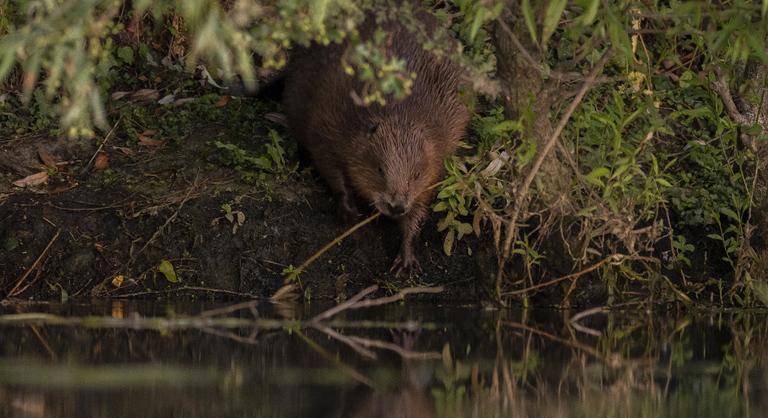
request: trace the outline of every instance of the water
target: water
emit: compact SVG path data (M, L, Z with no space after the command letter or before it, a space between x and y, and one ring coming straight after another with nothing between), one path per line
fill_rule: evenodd
M768 413L768 326L762 313L682 313L634 310L607 312L592 310L577 321L571 320L579 311L501 311L413 302L344 312L316 326L306 321L327 306L273 306L265 303L232 312L210 311L227 305L140 303L115 302L91 305L8 305L0 307L0 416L25 417L537 417L761 417Z

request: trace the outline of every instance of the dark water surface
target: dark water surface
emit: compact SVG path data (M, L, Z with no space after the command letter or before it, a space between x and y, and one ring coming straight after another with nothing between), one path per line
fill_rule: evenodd
M768 417L768 327L765 314L744 312L685 314L644 310L586 311L574 322L579 311L501 311L413 302L344 312L315 325L307 321L327 306L278 306L259 304L230 312L218 309L228 305L114 302L94 305L0 305L0 416L17 417L590 417Z

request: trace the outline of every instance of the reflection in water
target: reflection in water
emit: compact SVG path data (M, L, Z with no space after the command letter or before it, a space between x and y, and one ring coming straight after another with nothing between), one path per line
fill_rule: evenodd
M761 417L768 411L767 324L764 315L744 312L688 315L658 312L589 310L578 318L566 311L496 311L423 305L416 303L345 312L322 323L263 319L285 317L268 306L235 310L196 305L124 304L100 306L9 305L0 307L0 416L19 417L389 417L600 417L604 416L695 417ZM311 318L318 309L299 305L289 312L299 318Z

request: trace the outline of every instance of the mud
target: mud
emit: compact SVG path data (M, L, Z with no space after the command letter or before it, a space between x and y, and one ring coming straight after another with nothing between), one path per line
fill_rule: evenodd
M308 170L289 176L262 174L257 182L243 180L242 170L215 163L216 151L209 142L223 136L225 122L201 127L180 141L150 146L142 145L128 135L114 135L103 148L108 157L108 169L80 174L97 149L95 141L48 138L0 138L0 287L2 295L28 299L112 297L156 298L203 297L225 298L251 296L268 297L282 286L285 267L297 265L345 230L335 215L335 203L321 181ZM425 272L418 277L396 278L387 271L400 246L396 224L381 218L359 231L315 262L299 279L303 298L340 299L374 283L389 290L418 285L447 285L448 290L442 297L466 300L481 300L495 262L492 248L471 238L461 241L450 258L442 252L442 234L437 231L435 215L424 225L423 246L416 249ZM12 182L43 169L39 149L45 150L63 164L51 171L48 184L24 189L12 186ZM267 139L266 132L244 132L239 144L243 149L256 151ZM171 283L158 269L162 260L169 260L179 280ZM223 204L230 204L232 220L226 218ZM288 155L291 165L297 161L297 155Z

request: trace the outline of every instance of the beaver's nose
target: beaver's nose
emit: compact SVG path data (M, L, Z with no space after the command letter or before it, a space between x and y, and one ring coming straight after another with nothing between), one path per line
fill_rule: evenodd
M389 211L392 216L401 216L405 214L406 213L406 209L403 203L401 202L391 202L393 203L388 203L387 206Z

